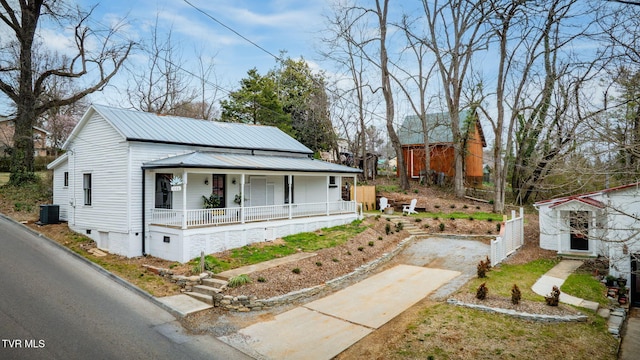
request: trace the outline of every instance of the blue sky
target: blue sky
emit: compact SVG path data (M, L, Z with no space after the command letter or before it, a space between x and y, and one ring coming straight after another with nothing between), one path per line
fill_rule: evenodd
M256 67L262 75L277 64L273 57L213 20L184 1L178 0L111 0L100 2L94 13L95 25L107 24L125 16L129 25L126 31L134 40L142 42L149 38L150 31L157 17L160 29L165 32L171 29L174 42L180 47L186 67L195 66L197 54L213 57L217 84L226 89L234 90L249 69ZM274 0L263 1L259 0L188 0L191 4L210 15L274 55L279 55L281 50L286 50L288 56L295 58L304 57L314 68L318 68L316 47L323 24L323 11L327 5L326 1ZM80 3L85 7L95 5L96 1L84 0ZM138 54L130 60L144 62L143 55ZM91 101L100 102L100 95L93 95Z

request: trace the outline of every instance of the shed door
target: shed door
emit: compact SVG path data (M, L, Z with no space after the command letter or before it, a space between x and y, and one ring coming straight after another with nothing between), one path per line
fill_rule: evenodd
M570 211L570 249L574 250L589 251L589 245L588 234L590 218L591 213L587 211Z

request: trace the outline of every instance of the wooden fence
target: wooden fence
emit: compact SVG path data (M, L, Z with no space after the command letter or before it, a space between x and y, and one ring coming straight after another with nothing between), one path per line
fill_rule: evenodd
M511 216L511 220L505 221L501 229L500 236L496 237L496 239L491 241L491 265L493 266L498 264L524 244L524 213L523 208L520 208L519 217L516 217L516 213L513 209Z
M353 187L351 189L351 199L356 201L358 203L362 204L362 208L366 211L371 210L376 210L376 201L375 186L356 186L355 195Z

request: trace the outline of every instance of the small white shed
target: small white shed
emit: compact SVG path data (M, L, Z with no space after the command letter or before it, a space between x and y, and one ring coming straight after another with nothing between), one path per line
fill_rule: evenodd
M603 256L609 258L610 274L627 278L630 284L632 301L640 302L640 275L640 263L640 182L594 192L558 198L538 202L533 205L539 210L540 248L556 251L560 255L592 257Z

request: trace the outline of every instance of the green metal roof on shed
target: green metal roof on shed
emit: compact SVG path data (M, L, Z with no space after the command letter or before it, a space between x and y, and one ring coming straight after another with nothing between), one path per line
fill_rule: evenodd
M82 126L82 121L88 121L92 114L92 110L99 114L109 123L128 141L136 141L199 146L216 148L260 150L297 153L310 155L314 153L308 148L276 127L202 120L173 116L168 116L151 113L116 108L100 105L92 105L68 139L63 148L73 139Z
M448 112L442 112L440 113L431 113L426 115L429 129L429 135L428 139L430 144L447 143L453 143L453 138L451 128L451 119ZM398 135L401 145L412 145L424 143L424 135L421 120L417 115L407 115L398 131ZM465 122L471 114L471 110L467 109L459 112L459 125L462 130L465 126ZM486 146L483 131L478 121L477 124L483 146Z

